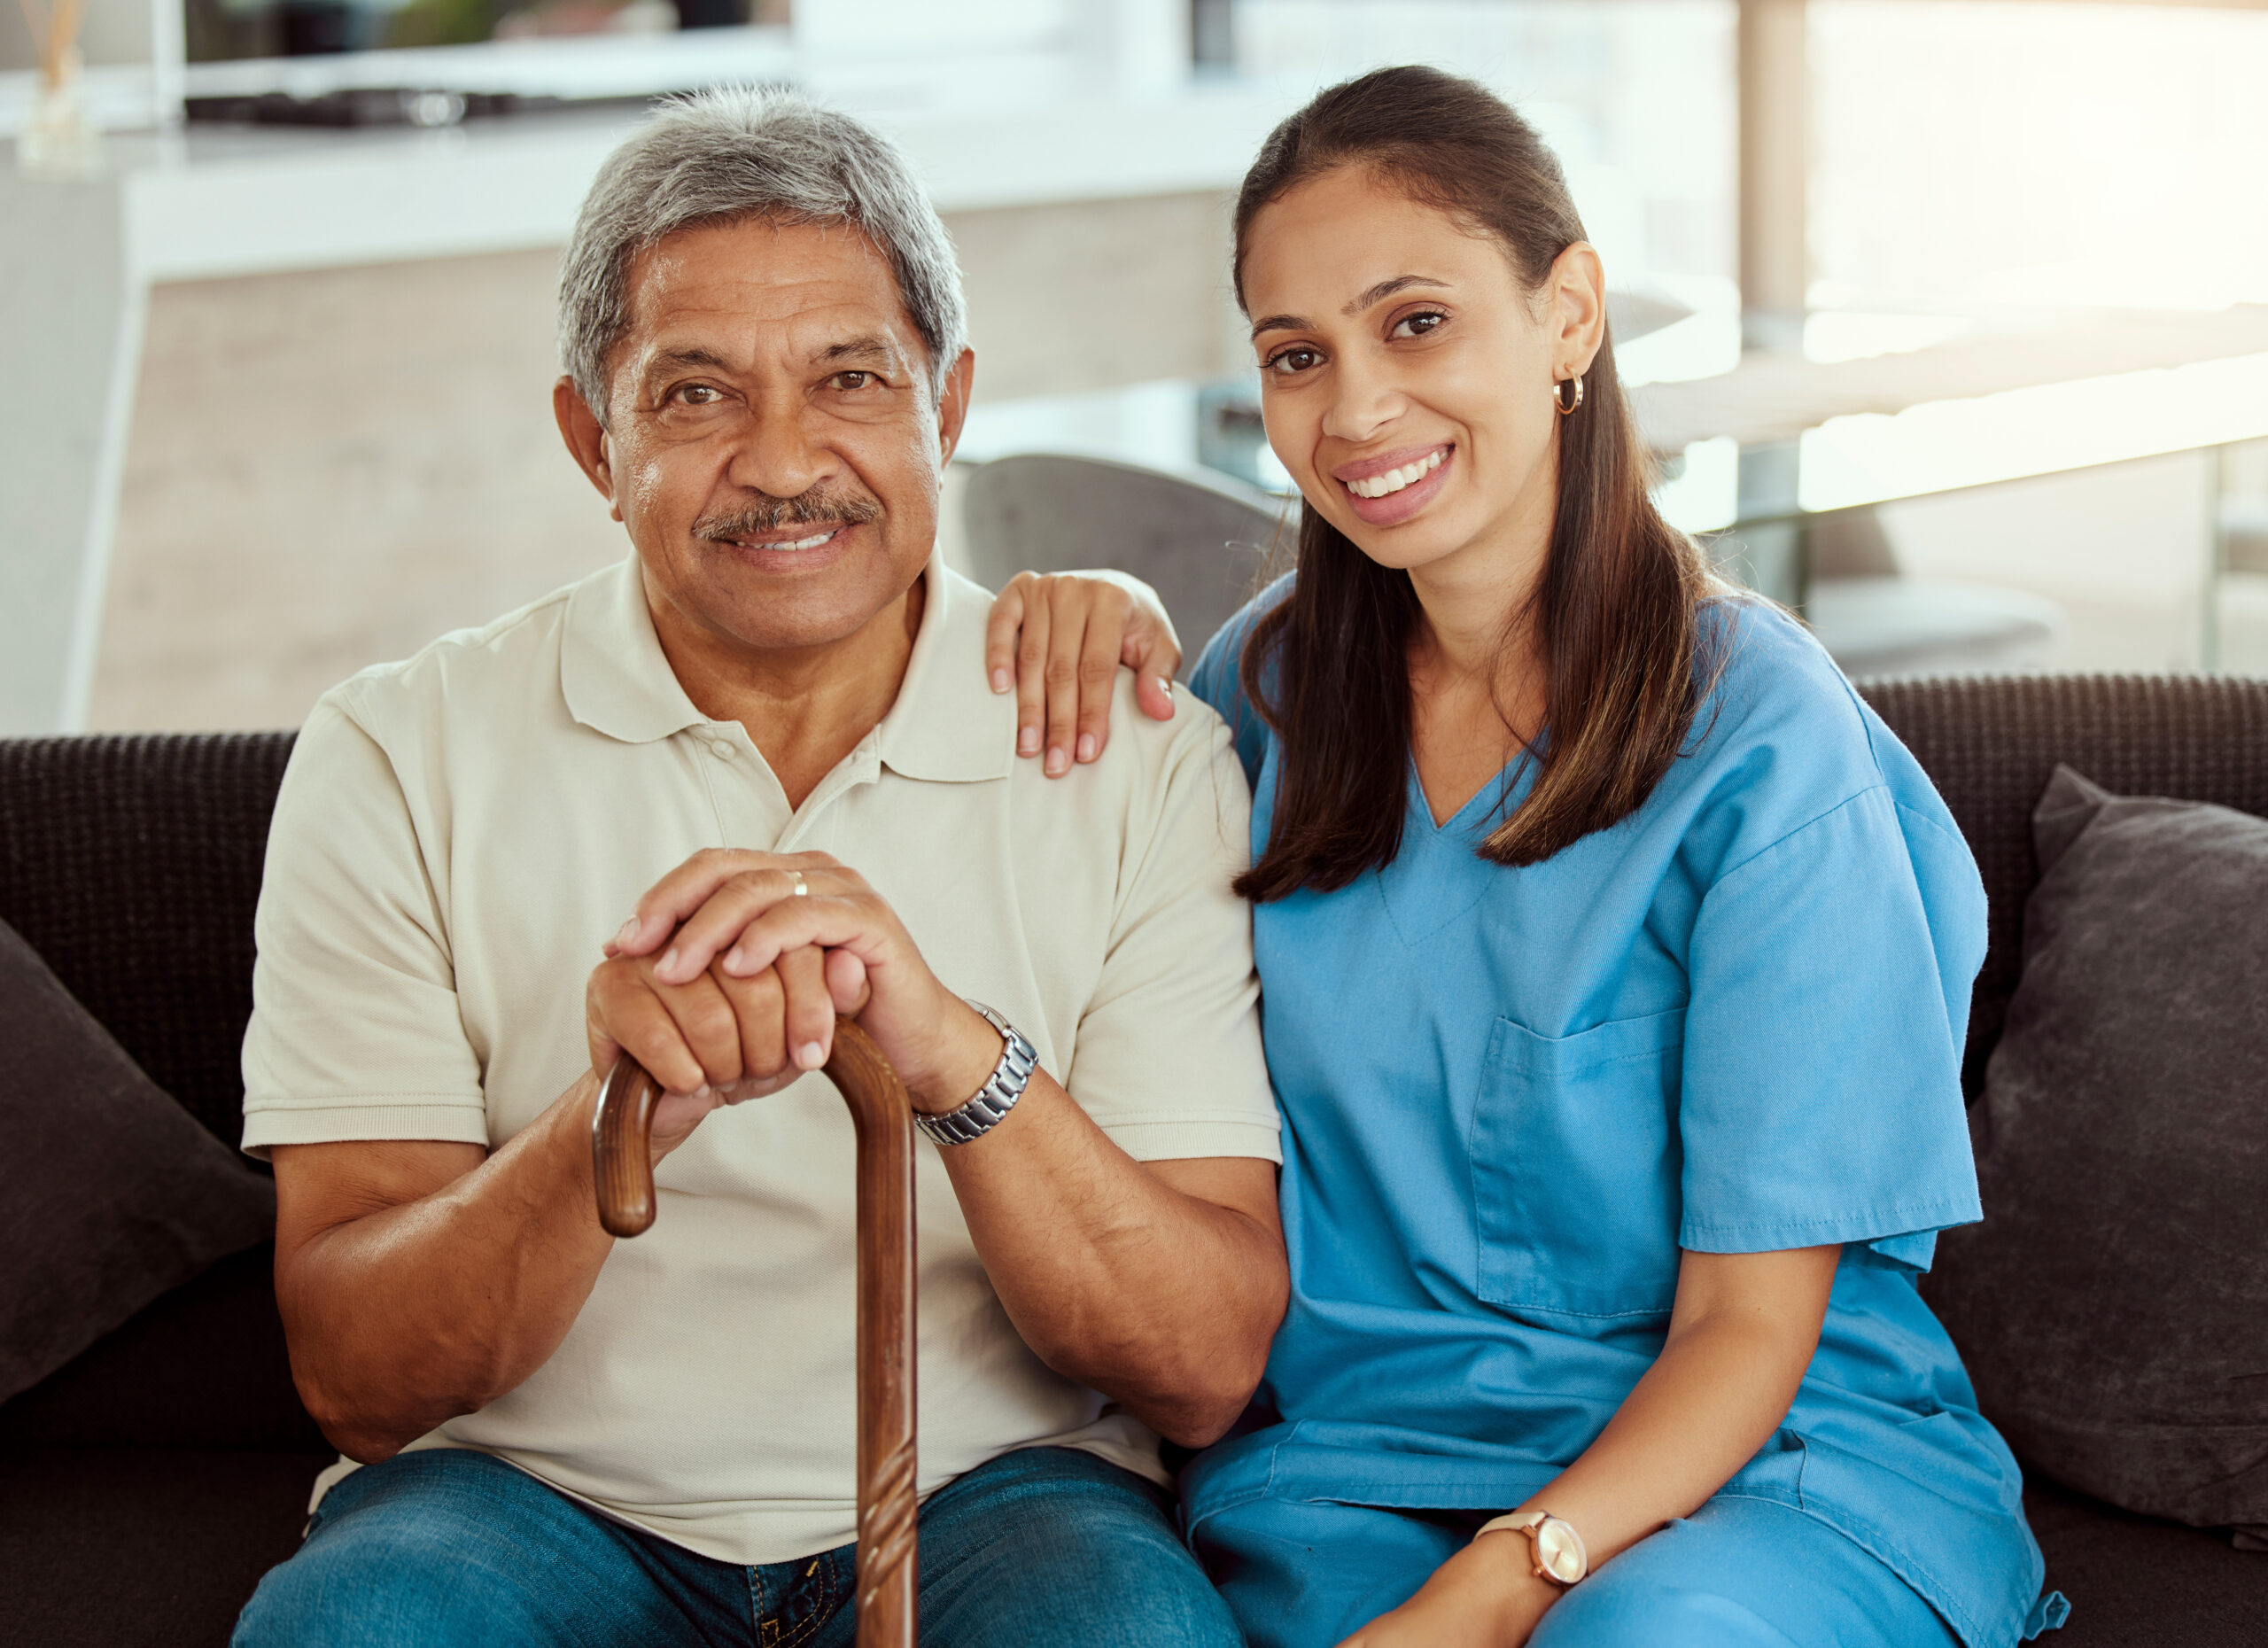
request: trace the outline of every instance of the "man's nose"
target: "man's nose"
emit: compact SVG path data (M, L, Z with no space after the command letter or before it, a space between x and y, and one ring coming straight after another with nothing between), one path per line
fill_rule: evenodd
M812 438L799 401L782 401L752 405L727 464L726 479L733 484L777 498L794 498L832 477L838 467L832 453Z

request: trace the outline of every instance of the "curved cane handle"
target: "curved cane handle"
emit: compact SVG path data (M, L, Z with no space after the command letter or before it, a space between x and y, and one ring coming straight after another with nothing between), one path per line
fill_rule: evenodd
M657 1210L650 1152L654 1111L663 1091L660 1084L633 1058L625 1053L618 1058L602 1085L593 1119L594 1167L598 1215L604 1229L617 1238L634 1238L651 1227Z
M915 1366L912 1106L904 1085L877 1046L855 1022L841 1018L826 1071L846 1101L857 1134L858 1648L915 1648L917 1627ZM650 1227L657 1212L649 1139L660 1084L635 1060L625 1053L602 1083L593 1121L594 1180L599 1216L606 1230L620 1238L636 1237Z

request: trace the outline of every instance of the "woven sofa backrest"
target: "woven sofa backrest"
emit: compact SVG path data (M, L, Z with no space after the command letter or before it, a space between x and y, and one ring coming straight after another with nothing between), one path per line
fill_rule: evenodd
M2023 910L2038 876L2030 816L2057 762L2066 763L2112 792L2207 801L2268 817L2268 680L2196 677L2039 676L1866 682L1859 688L1932 777L1977 859L1990 903L1990 949L1976 986L1963 1080L1974 1097L2021 971Z
M268 822L292 739L289 733L0 740L0 910L151 1076L231 1145L241 1131L240 1039L250 1012L252 928ZM2117 792L2207 800L2268 817L2268 680L2064 676L1867 682L1860 690L1932 776L1977 858L1991 903L1991 947L1976 990L1966 1071L1974 1093L2021 968L2022 910L2036 878L2029 813L2059 760Z
M251 1007L252 927L268 821L293 735L271 734L94 736L0 741L0 912L155 1081L232 1147L242 1133L239 1049Z

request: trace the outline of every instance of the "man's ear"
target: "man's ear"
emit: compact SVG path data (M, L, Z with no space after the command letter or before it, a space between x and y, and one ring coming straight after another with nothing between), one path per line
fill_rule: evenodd
M554 385L555 417L567 447L583 472L609 503L611 518L619 523L623 518L612 484L607 432L568 377L563 375Z
M973 382L974 350L965 347L945 378L938 406L941 444L941 468L951 462L961 435L968 409Z

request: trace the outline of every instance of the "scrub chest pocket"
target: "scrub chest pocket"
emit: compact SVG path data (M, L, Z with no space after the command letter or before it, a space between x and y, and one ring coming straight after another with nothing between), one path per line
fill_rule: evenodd
M1564 1038L1540 1036L1508 1017L1495 1021L1476 1108L1470 1149L1478 1243L1477 1295L1486 1302L1526 1310L1596 1318L1668 1313L1678 1280L1681 1160L1677 1116L1684 1010L1677 1010L1607 1022Z

